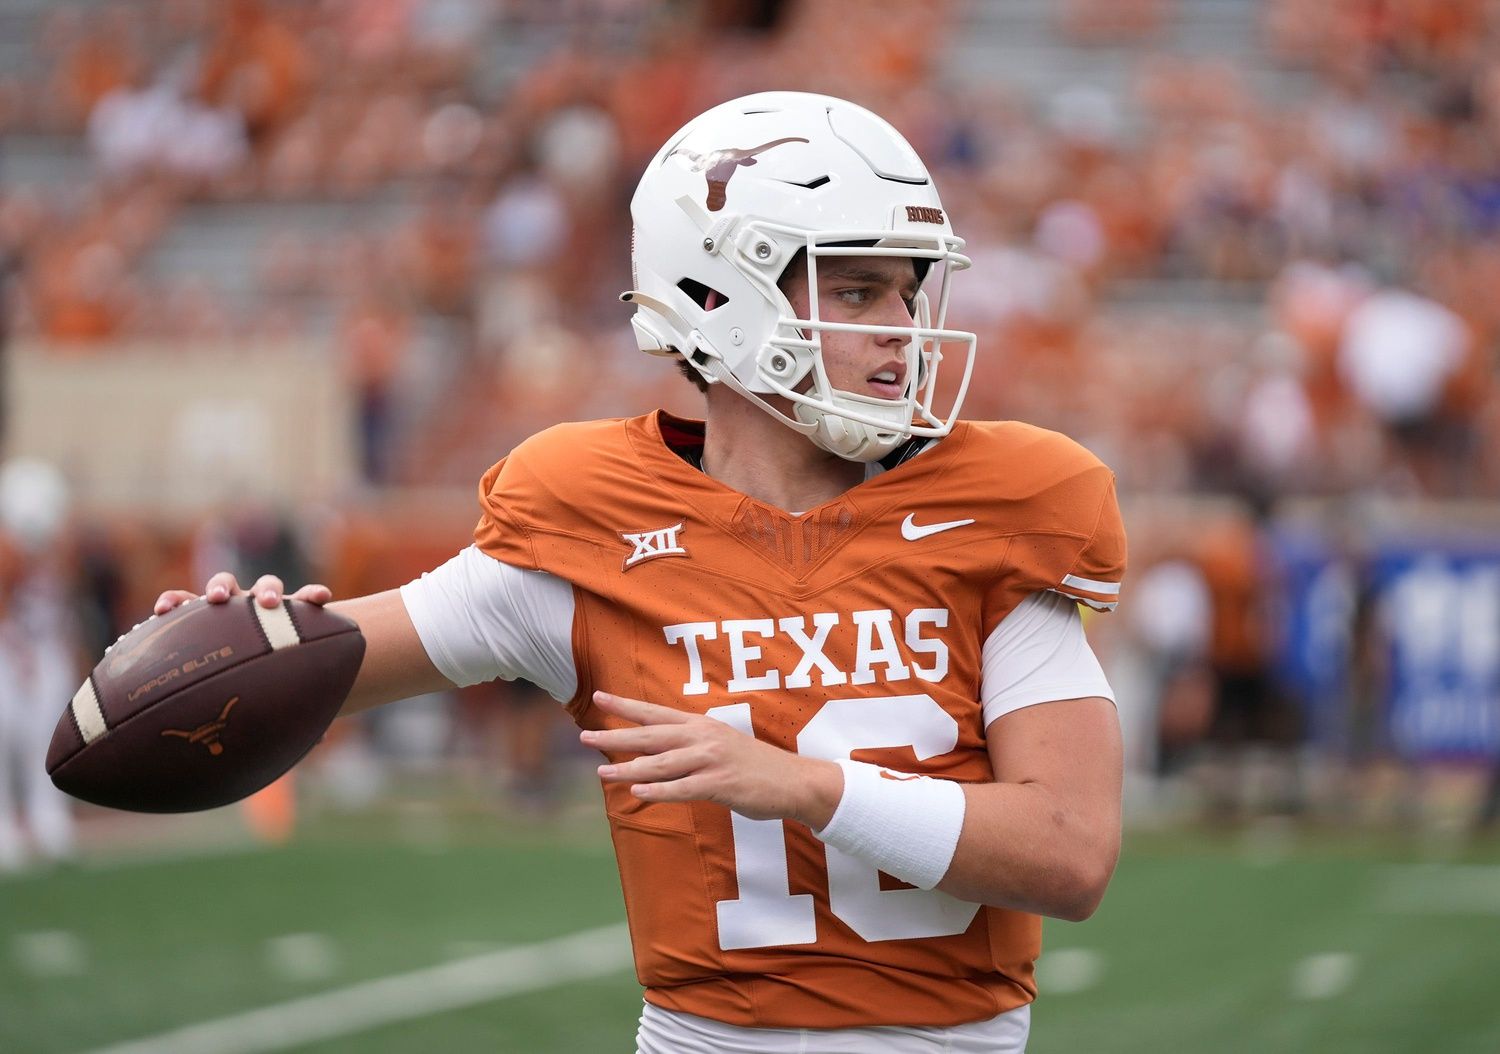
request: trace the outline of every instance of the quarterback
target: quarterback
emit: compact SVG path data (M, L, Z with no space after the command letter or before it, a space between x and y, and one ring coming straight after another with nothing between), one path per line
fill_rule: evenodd
M973 334L945 328L950 285L968 263L923 161L887 122L839 98L776 91L715 106L676 134L653 158L633 198L633 328L643 351L673 358L706 395L703 421L663 414L552 427L524 442L483 476L474 545L403 588L334 604L360 624L369 645L348 709L495 678L527 677L558 698L605 761L599 768L644 999L637 1051L1024 1051L1043 914L1077 921L1096 910L1116 863L1120 839L1121 744L1111 690L1082 632L1078 603L1108 611L1117 602L1126 549L1110 471L1075 442L1031 425L957 420L975 354ZM267 606L280 602L284 584L268 575L249 588ZM211 602L244 592L229 573L208 581ZM195 595L174 589L157 600L158 614ZM325 586L303 586L294 597L331 603Z

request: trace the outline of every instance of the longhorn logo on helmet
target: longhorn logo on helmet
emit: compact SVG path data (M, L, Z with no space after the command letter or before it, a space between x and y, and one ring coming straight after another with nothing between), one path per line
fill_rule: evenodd
M752 148L728 148L701 154L680 147L672 151L668 156L681 155L691 160L693 171L705 172L708 186L706 205L710 212L721 211L726 203L728 182L739 168L756 164L756 156L772 148L794 142L809 143L805 137L787 137L768 142Z

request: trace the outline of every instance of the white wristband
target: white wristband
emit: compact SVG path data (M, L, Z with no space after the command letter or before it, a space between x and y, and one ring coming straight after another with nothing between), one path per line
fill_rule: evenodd
M920 889L932 889L940 882L951 864L965 816L965 798L961 785L953 781L897 772L869 764L843 759L836 762L844 772L844 789L839 803L827 826L814 834L826 843Z

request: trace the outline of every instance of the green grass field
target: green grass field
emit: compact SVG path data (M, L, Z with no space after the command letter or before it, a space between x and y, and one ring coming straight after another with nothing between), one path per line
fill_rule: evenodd
M473 997L460 1009L404 1008L401 1000L423 970L614 923L623 913L607 840L594 822L569 821L565 836L506 830L472 817L465 822L314 824L286 848L163 859L149 851L113 855L49 873L0 880L0 1051L10 1054L77 1054L138 1040L134 1052L262 1050L336 1054L629 1051L640 994L612 936L552 978L536 965L519 967L517 995ZM1075 1052L1500 1052L1500 845L1452 848L1438 861L1412 843L1303 834L1284 840L1153 835L1132 837L1104 907L1086 924L1048 923L1043 995L1034 1012L1032 1054ZM260 1018L172 1046L163 1033L392 976L404 978L389 989L360 990L403 1020L365 1029L361 1010L334 1013L336 1033L317 1041L279 1042ZM249 1046L224 1046L224 1033Z

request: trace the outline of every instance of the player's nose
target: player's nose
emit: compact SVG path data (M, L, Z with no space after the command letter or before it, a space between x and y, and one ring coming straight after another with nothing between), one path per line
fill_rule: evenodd
M881 298L879 315L874 321L880 325L890 327L911 327L915 320L910 306L899 291L892 290ZM888 343L895 344L904 344L910 339L906 333L887 332L879 335L879 342L883 345Z

